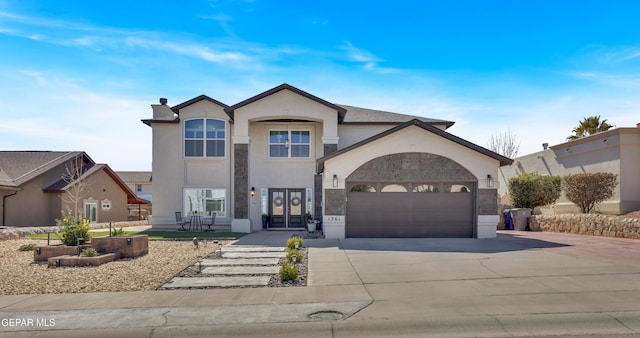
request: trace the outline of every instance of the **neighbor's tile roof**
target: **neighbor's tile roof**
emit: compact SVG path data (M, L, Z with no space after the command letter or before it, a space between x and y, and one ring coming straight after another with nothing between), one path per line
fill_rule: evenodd
M152 180L152 171L119 171L115 173L117 173L124 182L128 183L132 183L151 182Z
M26 182L34 178L52 168L77 156L82 155L92 163L94 162L86 155L82 152L39 151L0 151L0 186L17 187Z

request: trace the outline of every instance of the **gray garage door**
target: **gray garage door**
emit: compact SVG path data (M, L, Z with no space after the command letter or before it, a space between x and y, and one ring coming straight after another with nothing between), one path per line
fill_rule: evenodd
M348 186L346 237L473 237L473 200L475 184L471 182L428 183L416 182L411 183L351 182Z

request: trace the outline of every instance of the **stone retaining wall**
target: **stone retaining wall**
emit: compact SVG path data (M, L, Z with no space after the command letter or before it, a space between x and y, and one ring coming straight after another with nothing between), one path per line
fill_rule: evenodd
M7 227L0 230L0 240L15 239L28 236L32 234L52 232L58 232L58 226L44 226L42 227ZM113 229L124 227L139 226L144 226L149 225L148 220L141 220L139 221L133 221L111 222ZM98 223L90 224L90 229L109 229L109 222L104 223Z
M561 214L557 215L536 215L532 216L528 219L530 231L544 231L577 234L595 236L600 236L621 238L640 239L640 218L635 218L597 214Z

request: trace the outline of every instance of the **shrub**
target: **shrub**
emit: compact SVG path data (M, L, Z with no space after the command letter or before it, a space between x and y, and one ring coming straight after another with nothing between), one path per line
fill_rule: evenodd
M85 248L81 253L82 256L90 257L94 257L98 255L97 251L93 248Z
M616 174L608 173L583 173L570 175L563 177L563 187L566 197L580 208L583 213L588 213L594 208L596 204L605 200L613 196L614 190L618 183Z
M62 220L56 220L57 225L61 234L62 243L68 246L75 246L79 244L83 244L91 238L91 235L89 231L89 220L82 217L78 217L72 216L70 211L64 212L62 212L63 218Z
M560 197L561 191L561 185L562 179L558 176L542 176L536 173L528 173L509 179L508 184L509 195L515 208L528 208L533 209L536 207L554 203Z
M288 262L293 262L293 257L297 258L296 259L296 262L301 262L303 255L301 251L294 249L289 249L286 257Z
M122 226L118 229L116 228L112 229L111 234L111 236L115 237L125 235L125 232Z
M298 248L301 248L303 245L303 239L299 237L292 237L288 239L286 243L286 247L290 249L296 249L296 243L298 243Z
M284 263L281 267L279 274L280 276L281 281L291 281L296 280L298 275L298 271L295 265L293 264L288 263Z
M35 247L35 244L31 243L29 244L24 244L19 247L19 251L33 251Z

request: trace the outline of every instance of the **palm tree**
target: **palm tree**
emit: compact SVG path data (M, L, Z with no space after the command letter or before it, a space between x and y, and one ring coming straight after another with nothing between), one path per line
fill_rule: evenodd
M600 121L601 115L592 116L585 118L581 121L580 121L579 125L571 131L575 134L568 137L567 136L567 140L573 140L608 130L614 126L607 123L607 119Z

